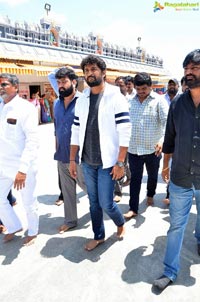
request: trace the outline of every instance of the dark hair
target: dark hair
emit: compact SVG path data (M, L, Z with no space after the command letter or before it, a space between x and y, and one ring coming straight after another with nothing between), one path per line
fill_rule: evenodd
M142 72L137 74L136 75L134 78L134 85L137 86L141 86L147 84L145 85L150 86L152 85L152 81L150 75L148 73Z
M84 73L84 69L86 65L91 65L96 64L101 70L102 71L106 70L106 64L103 59L102 60L99 56L95 55L91 55L93 54L89 55L83 59L80 66Z
M72 69L65 67L63 67L59 69L55 74L55 78L58 79L64 78L68 77L71 81L75 79L76 80L78 80L78 77Z
M128 75L125 79L125 83L127 86L128 82L132 82L134 85L134 78L132 76Z
M188 64L192 63L196 64L200 64L200 49L197 49L193 51L188 54L185 58L183 62L183 68L187 66Z
M182 77L180 83L181 81L181 85L183 85L185 81L185 77L184 76Z
M17 85L19 84L19 80L16 75L8 73L1 73L0 76L0 78L4 78L8 79L9 82L13 85Z
M125 82L125 77L121 76L119 76L115 79L115 83L117 83L117 81L122 80L123 80L124 84Z

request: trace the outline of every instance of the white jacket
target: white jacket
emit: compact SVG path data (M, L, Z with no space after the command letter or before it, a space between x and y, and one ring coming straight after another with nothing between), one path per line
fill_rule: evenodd
M129 115L128 103L124 96L120 93L119 88L109 84L105 82L105 89L102 97L100 103L98 113L98 120L100 143L101 156L103 164L103 168L108 168L114 166L117 160L120 146L127 147L129 146L129 143L131 131L131 125ZM89 111L89 106L90 88L86 88L83 93L83 94L77 101L75 108L75 114L74 123L72 127L71 145L79 145L79 151L80 160L82 156L83 147L85 136L87 122Z
M1 101L0 108L0 173L6 176L12 178L16 176L17 170L21 172L26 173L31 166L35 164L38 156L38 114L33 105L26 100L21 98L17 94L11 101L5 104Z

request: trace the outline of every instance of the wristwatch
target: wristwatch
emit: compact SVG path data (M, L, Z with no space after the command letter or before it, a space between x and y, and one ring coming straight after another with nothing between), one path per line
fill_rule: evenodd
M117 160L116 165L121 168L124 167L124 162L120 161L118 161Z

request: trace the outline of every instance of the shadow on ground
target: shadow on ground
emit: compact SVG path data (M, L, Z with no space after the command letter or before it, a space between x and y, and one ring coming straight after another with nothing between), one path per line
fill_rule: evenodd
M52 258L61 255L67 260L75 263L79 263L87 259L93 262L96 262L100 260L101 255L107 251L114 243L118 242L118 240L114 234L113 235L107 238L105 242L97 247L93 250L88 252L84 249L85 243L86 245L86 240L84 237L76 236L72 236L65 238L52 238L48 240L45 246L41 251L41 255L45 257Z
M147 283L152 284L153 280L157 278L162 275L163 271L163 262L166 244L166 236L160 236L155 239L154 243L150 246L141 246L138 248L131 251L126 257L124 263L126 267L121 276L123 281L130 284L138 283L143 282ZM181 255L181 267L180 272L177 279L175 283L177 285L182 285L188 287L193 285L196 283L196 279L190 275L190 270L191 266L200 263L200 258L197 253L197 244L193 234L194 229L196 220L196 214L191 213L187 227L185 233L183 245ZM169 217L163 219L169 221ZM154 292L152 288L152 290L155 294L159 294L159 292ZM149 252L153 247L153 251L149 253Z

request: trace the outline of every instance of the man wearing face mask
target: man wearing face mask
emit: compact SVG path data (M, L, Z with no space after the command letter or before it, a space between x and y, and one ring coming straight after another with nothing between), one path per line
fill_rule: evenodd
M54 90L59 97L55 102L54 109L54 123L55 127L56 147L56 151L54 155L54 159L58 161L58 171L61 184L61 189L63 194L64 204L64 223L59 228L59 233L63 233L76 226L77 222L76 190L76 182L85 192L86 190L82 173L81 166L77 165L78 169L77 172L78 176L76 180L70 176L69 167L70 142L71 138L71 127L73 122L74 116L74 110L76 101L80 95L80 92L76 93L77 78L78 78L72 69L65 67L63 67L51 73L48 78ZM77 155L76 160L77 164L79 161Z

